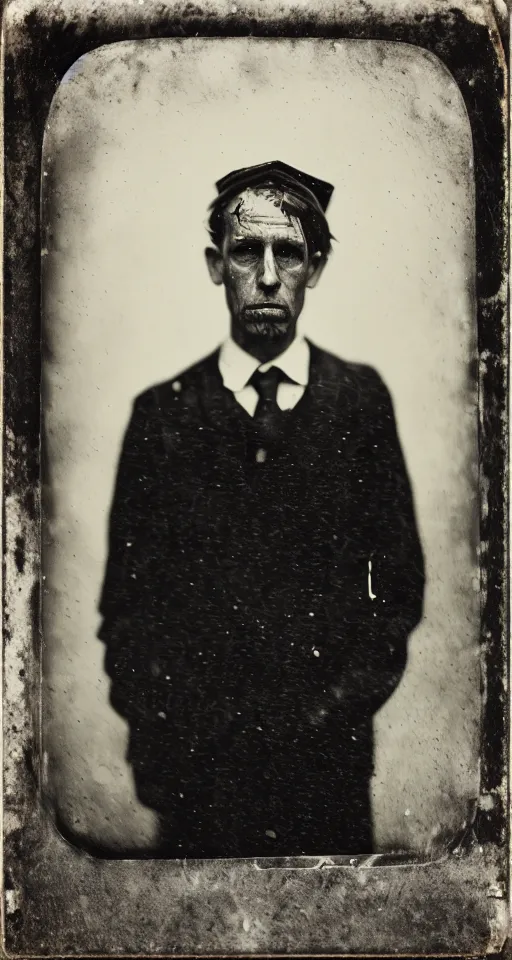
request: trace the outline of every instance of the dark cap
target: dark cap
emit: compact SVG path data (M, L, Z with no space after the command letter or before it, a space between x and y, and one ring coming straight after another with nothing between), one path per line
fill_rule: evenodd
M214 203L218 202L221 198L226 202L247 188L270 184L282 189L290 188L313 204L319 206L324 214L329 203L334 187L330 184L280 161L271 161L265 163L243 168L233 171L217 181L216 185L219 195Z

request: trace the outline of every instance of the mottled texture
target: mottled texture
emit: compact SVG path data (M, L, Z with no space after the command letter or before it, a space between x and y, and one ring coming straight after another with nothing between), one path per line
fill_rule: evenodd
M464 850L449 851L433 863L374 866L373 858L333 859L305 858L274 870L269 860L209 861L104 861L93 859L66 845L44 825L37 830L41 840L25 864L23 909L17 909L14 895L9 944L30 944L38 955L128 954L205 956L343 954L479 956L502 943L506 910L503 885L488 885L496 870L496 852L490 846L483 850L469 838ZM10 885L17 891L21 878L13 861ZM53 892L42 899L43 888Z

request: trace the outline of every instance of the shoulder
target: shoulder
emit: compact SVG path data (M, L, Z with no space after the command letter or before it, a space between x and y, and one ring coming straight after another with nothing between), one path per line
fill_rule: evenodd
M147 413L156 412L173 407L179 399L181 404L194 403L206 378L216 374L218 370L218 356L219 352L218 348L195 364L167 380L156 383L145 390L136 397L134 403L135 410L143 411Z
M384 406L389 407L391 400L389 391L379 372L372 366L365 364L346 360L319 347L309 341L311 352L311 359L320 375L323 382L336 384L341 388L341 392L345 394L349 392L356 398L359 406L370 405L373 409Z

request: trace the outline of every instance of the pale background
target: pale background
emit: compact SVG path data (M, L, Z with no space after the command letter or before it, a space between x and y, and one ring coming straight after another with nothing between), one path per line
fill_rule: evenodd
M43 401L46 429L43 626L45 646L43 705L48 796L65 824L80 838L116 849L150 844L154 816L137 802L125 757L127 726L109 705L96 608L105 560L108 512L120 443L134 396L156 381L170 377L211 351L226 334L227 316L221 292L210 284L203 260L206 213L215 180L233 168L279 158L336 185L328 219L337 243L317 290L310 291L301 326L316 343L342 356L375 365L386 381L394 398L399 429L413 485L428 574L424 620L411 638L408 668L398 690L376 717L376 774L372 785L376 847L431 850L464 824L469 802L478 792L479 681L476 491L477 471L477 397L468 366L475 356L473 187L471 133L459 90L441 63L420 47L367 41L187 39L122 43L104 47L80 59L67 74L54 99L44 143L43 196L47 202L43 262L43 304L46 351Z

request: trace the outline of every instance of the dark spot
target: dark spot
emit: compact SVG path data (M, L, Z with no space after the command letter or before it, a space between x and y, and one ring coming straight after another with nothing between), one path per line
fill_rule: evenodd
M14 555L15 561L18 573L23 574L25 566L25 541L23 537L17 535Z

